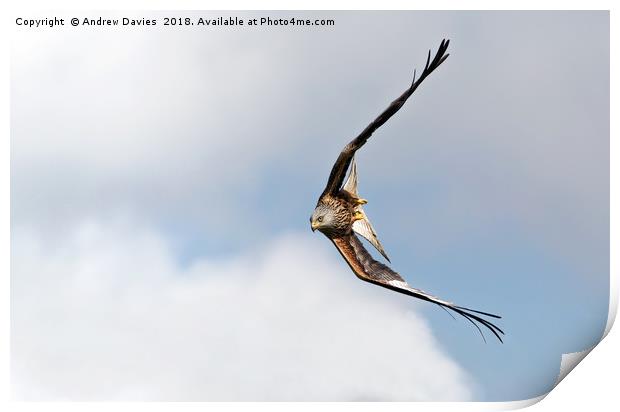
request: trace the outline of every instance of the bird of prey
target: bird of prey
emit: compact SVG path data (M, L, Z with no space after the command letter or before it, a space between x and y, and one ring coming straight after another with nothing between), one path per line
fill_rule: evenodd
M500 316L463 307L433 296L421 290L412 287L397 273L384 264L375 260L365 248L356 234L365 238L389 261L387 255L362 207L367 201L359 196L357 189L358 176L354 155L363 146L372 134L400 109L423 81L446 60L449 40L443 39L433 59L429 50L425 67L418 79L414 70L413 83L355 138L344 147L332 168L327 184L318 201L310 220L312 231L318 230L331 240L357 277L364 281L404 294L436 304L444 309L453 311L464 317L476 327L484 340L484 335L479 325L486 327L502 342L503 330L482 317L500 318ZM349 169L349 175L345 182L345 177Z

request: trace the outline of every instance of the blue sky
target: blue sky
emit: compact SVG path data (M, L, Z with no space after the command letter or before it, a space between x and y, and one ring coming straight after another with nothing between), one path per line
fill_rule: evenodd
M335 18L334 28L210 29L185 28L174 32L163 27L135 30L67 28L44 33L17 29L12 51L12 244L13 382L18 398L118 399L249 399L441 399L516 400L541 395L554 385L562 353L584 350L599 341L607 319L609 270L609 14L604 12L297 12L293 15ZM423 68L427 48L435 50L443 37L450 38L450 57L359 153L360 193L370 201L366 209L396 270L413 285L458 304L504 315L500 325L507 333L505 344L484 343L466 321L454 321L439 309L358 282L328 240L309 231L308 218L339 150L407 86L414 67ZM151 346L154 335L165 344L152 350L163 365L184 365L178 375L138 385L129 378L119 379L117 389L83 381L90 359L101 358L120 369L92 364L115 377L123 370L150 377L148 358L131 366L126 353L97 346L104 332L139 348ZM203 369L229 371L229 365L202 358L201 350L224 350L253 336L264 345L253 351L240 346L251 371L282 367L282 374L252 392L231 389L243 385L234 374L218 383L200 378ZM221 289L223 307L233 301L254 315L209 320L211 329L231 330L225 335L192 335L204 312L218 310L192 293L209 295ZM275 321L273 308L252 294L231 298L250 283L283 308L300 298L309 335ZM284 342L311 360L310 347L323 347L322 359L345 359L349 364L371 363L363 372L336 364L327 372L314 364L278 358ZM353 348L358 332L399 342L390 359L368 359L368 347ZM179 341L156 330L166 324L187 323L178 335L207 345L186 348L184 362L177 362ZM70 325L54 335L55 351L44 352L36 343L43 325ZM353 378L367 374L377 380L375 393ZM67 368L67 380L52 383L46 378L59 368ZM283 376L301 376L299 384L277 390ZM320 380L352 383L337 390L315 385ZM350 313L351 308L377 307L365 317ZM61 348L78 341L82 358ZM251 325L259 325L281 340L265 338ZM45 292L61 286L65 301ZM333 358L331 342L348 355ZM143 306L131 304L135 292L144 298ZM203 383L188 389L187 376ZM261 356L271 362L250 367ZM248 262L261 262L255 274ZM297 341L295 335L322 342ZM145 13L162 20L165 14Z

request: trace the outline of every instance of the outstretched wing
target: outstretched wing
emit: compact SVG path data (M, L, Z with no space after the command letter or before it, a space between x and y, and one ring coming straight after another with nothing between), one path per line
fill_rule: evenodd
M352 230L356 233L362 236L370 242L381 254L389 263L390 260L381 244L373 227L365 213L361 207L357 207L358 211L362 214L363 218L354 222L352 226Z
M362 214L362 218L353 222L352 227L353 231L362 236L370 242L382 255L389 263L390 260L381 244L371 223L364 211L361 205L357 205L353 210ZM343 187L343 189L351 194L354 198L359 198L357 186L358 181L355 157L353 157L351 163L351 169L348 177Z
M344 191L345 190L355 197L359 197L358 188L358 182L357 169L354 154L351 160L350 167L350 171L346 181L343 186Z
M420 77L416 79L415 70L413 81L410 87L400 96L395 100L353 140L343 149L331 170L327 184L321 196L328 194L334 194L340 190L350 163L353 156L358 149L363 146L370 136L402 107L407 100L430 73L432 73L450 54L445 54L450 40L443 39L435 56L431 62L431 53L429 49L426 65Z
M479 327L478 323L490 330L502 343L503 341L501 337L504 333L500 328L487 320L483 319L480 315L495 318L501 318L500 316L463 307L454 304L440 299L429 294L421 290L410 287L402 277L387 266L373 259L356 235L352 235L331 239L341 254L358 278L388 289L434 303L445 309L451 310L464 317L476 327L484 339L484 335Z

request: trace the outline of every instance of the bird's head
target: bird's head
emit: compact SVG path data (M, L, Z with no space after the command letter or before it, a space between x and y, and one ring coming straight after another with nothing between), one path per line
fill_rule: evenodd
M328 206L323 204L318 204L310 218L310 220L312 231L318 230L322 232L328 231L334 228L335 222L335 213L333 209Z

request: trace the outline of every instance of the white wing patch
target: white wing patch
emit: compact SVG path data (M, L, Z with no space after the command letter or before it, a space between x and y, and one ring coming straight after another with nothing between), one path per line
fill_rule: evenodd
M389 285L405 289L409 289L410 287L406 282L398 280L391 280L387 282Z
M355 197L359 197L359 194L357 192L357 171L355 157L353 157L351 164L350 171L347 179L343 187L344 191L345 190Z
M383 247L378 239L375 231L366 215L360 206L355 209L363 214L363 219L358 220L353 223L352 227L353 231L362 236L370 242L381 254L389 263L390 261Z
M388 285L403 289L408 290L426 298L432 302L448 307L455 306L452 302L445 301L427 293L422 290L411 287L407 282L395 279L387 281Z
M379 241L376 233L371 223L363 210L360 204L353 209L357 212L360 212L364 218L354 222L352 226L353 231L363 237L371 243L389 263L390 261L383 247ZM349 175L343 187L344 190L350 193L353 197L358 198L360 197L357 191L358 180L357 175L357 169L355 159L353 156Z

